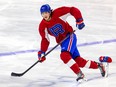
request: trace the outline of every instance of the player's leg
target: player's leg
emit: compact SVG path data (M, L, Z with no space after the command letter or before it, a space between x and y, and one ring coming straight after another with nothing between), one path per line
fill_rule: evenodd
M72 71L76 74L80 72L80 69L78 65L72 58L69 52L68 51L64 51L62 52L61 52L60 56L62 61L69 66Z
M61 50L62 48L61 53L61 55L60 56L63 62L69 66L76 75L77 73L78 79L76 80L79 80L83 78L84 76L80 69L78 65L72 58L72 53L74 52L76 45L76 40L77 42L76 37L76 35L74 34L72 35L66 40L61 44Z
M98 69L99 68L102 76L104 77L108 75L107 74L105 67L107 67L102 64L104 63L99 63L91 60L87 60L83 58L79 55L78 49L76 48L72 56L73 56L73 58L78 65L79 67L83 68L87 68ZM107 66L108 66L108 65L107 64Z
M76 41L75 37L74 39L74 35L73 33L70 37L69 35L69 39L68 37L63 43L62 41L61 48L61 55L60 56L62 61L66 64L71 68L73 72L77 74L80 70L80 69L77 63L72 59L71 54L70 52L73 51L72 46Z
M87 68L98 69L98 63L94 61L88 60L86 60L80 56L78 56L78 58L77 56L75 60L74 58L75 62L79 65L79 67L83 68Z

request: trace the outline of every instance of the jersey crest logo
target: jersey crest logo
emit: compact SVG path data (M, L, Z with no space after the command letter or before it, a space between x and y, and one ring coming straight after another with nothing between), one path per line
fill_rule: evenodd
M49 28L49 31L56 37L60 35L58 34L63 34L65 31L63 28L61 24L57 24L53 26L54 27Z

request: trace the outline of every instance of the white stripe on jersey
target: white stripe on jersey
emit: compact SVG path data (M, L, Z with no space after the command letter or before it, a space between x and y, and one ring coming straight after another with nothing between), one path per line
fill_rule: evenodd
M47 27L45 30L45 37L49 42L50 40L48 34Z

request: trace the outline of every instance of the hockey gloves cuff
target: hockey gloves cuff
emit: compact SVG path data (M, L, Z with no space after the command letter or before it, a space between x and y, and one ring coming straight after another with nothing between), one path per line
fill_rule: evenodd
M45 61L47 59L44 57L45 53L46 52L40 51L38 53L38 60L41 62Z
M85 26L85 25L82 18L81 18L77 20L76 21L76 27L80 30L84 28Z

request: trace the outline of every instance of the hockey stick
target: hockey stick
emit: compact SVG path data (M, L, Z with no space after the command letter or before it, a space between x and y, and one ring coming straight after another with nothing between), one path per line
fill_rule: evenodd
M37 61L31 66L26 70L25 71L21 73L17 73L13 72L12 71L11 76L15 76L19 77L22 76L27 72L39 62L42 62L38 60L39 61ZM71 34L70 32L70 35L69 35L61 41L55 46L50 50L43 56L41 57L45 57L52 51L57 47L64 41L71 35L76 31L75 29Z

